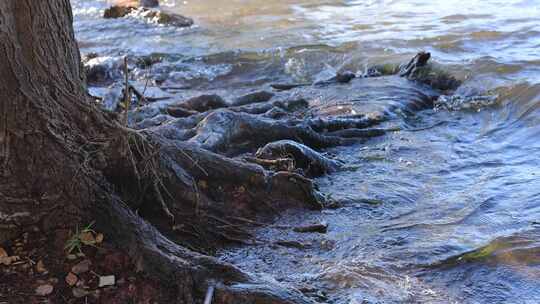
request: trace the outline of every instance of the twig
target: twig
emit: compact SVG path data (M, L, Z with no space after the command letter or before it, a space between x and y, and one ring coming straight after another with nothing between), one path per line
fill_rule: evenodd
M131 90L129 83L129 76L128 63L128 59L127 55L124 59L124 64L125 84L124 96L125 108L125 125L127 128L128 124L128 116L130 105L131 98L130 94Z
M264 223L256 221L241 217L235 216L230 216L227 218L231 219L247 223L252 224L258 226L274 228L281 229L288 229L292 228L292 226L278 225Z
M205 297L204 304L210 304L212 303L215 287L212 283L211 285L209 285L207 292Z
M153 65L150 65L149 71L148 72L146 76L146 80L144 89L142 93L141 103L145 101L145 96L149 81L150 77L150 76L152 72Z

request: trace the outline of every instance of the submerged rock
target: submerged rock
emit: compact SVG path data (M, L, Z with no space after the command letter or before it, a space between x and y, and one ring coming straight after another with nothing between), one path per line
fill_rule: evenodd
M83 62L87 80L88 84L101 84L110 83L121 77L122 75L123 58L119 57L98 57L97 55L84 60Z
M296 227L292 230L299 233L310 233L314 232L319 233L327 233L328 228L328 224L324 222L323 223L307 225L305 226Z
M188 27L194 24L193 19L177 14L171 12L167 12L146 8L148 7L141 7L126 5L128 6L120 5L115 5L105 10L103 17L107 19L120 18L127 16L133 13L144 18L148 20L159 24L172 26L179 27Z
M137 10L137 7L131 6L125 6L115 5L105 10L104 15L103 17L107 19L119 18L124 17L128 15L134 11Z
M178 27L191 27L194 23L193 19L177 14L167 12L151 10L145 11L141 15L159 24Z
M116 83L111 86L108 90L103 97L101 102L102 108L108 111L113 112L117 111L119 109L120 103L123 99L124 94L123 91L124 87L121 83Z
M435 89L442 91L449 91L456 90L461 85L461 81L460 81L445 71L435 68L435 66L427 63L431 57L430 52L419 52L416 56L411 59L408 63L401 66L400 69L399 76L426 84Z

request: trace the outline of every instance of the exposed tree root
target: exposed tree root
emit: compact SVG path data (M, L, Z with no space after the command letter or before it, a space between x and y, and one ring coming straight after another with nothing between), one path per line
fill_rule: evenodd
M289 140L283 140L268 144L262 148L258 150L256 154L258 158L269 159L280 159L284 157L291 157L294 161L294 167L302 170L305 175L309 177L315 177L336 171L340 166L339 162L328 158L306 146Z
M209 287L216 286L212 304L247 303L313 303L301 295L298 291L288 290L275 283L259 280L243 272L230 264L224 263L213 258L186 249L170 241L152 226L143 220L117 198L108 197L99 207L98 216L98 224L111 237L118 241L120 246L126 248L136 262L138 269L165 284L170 285L171 294L169 295L171 302L180 303L200 303Z

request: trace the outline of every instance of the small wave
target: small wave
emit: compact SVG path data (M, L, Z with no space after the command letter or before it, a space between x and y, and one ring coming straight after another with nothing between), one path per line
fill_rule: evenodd
M492 106L497 104L498 99L496 95L487 95L467 96L455 95L451 96L441 95L435 102L435 109L437 110L462 111L460 110L479 111L484 108Z

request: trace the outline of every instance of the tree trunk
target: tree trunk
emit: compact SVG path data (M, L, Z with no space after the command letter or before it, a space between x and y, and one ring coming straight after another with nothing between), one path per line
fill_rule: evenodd
M69 1L10 1L0 2L0 103L1 118L0 125L0 217L2 221L0 241L5 240L12 228L37 224L42 225L46 232L56 227L71 226L81 219L83 209L96 199L89 173L90 168L85 168L84 159L93 148L93 144L103 140L106 130L114 129L113 124L107 120L87 102L78 48L75 42Z

